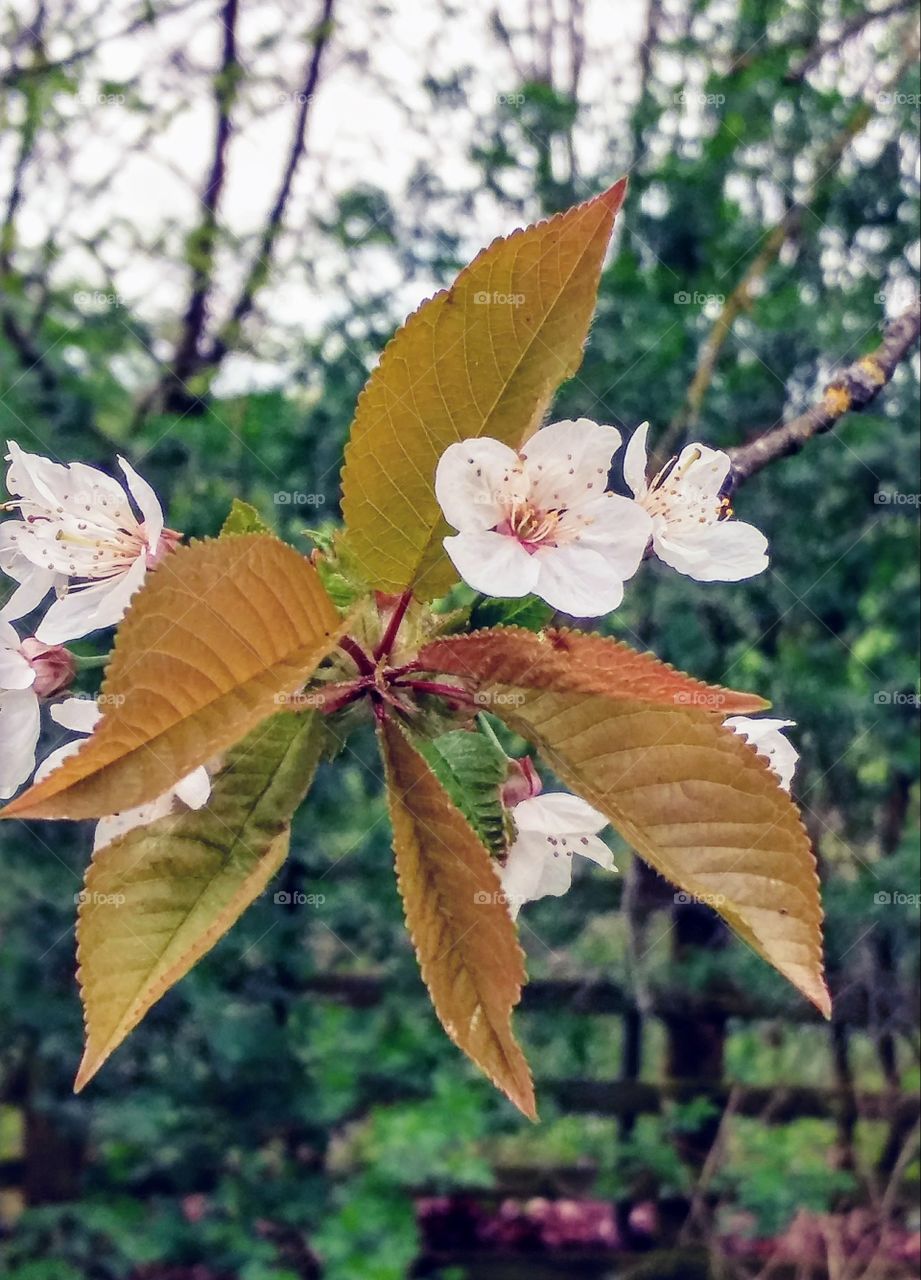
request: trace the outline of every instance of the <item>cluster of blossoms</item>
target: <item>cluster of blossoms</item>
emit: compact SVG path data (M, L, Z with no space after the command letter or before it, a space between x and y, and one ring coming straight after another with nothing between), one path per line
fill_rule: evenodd
M734 519L726 493L732 464L726 453L698 443L689 444L650 480L647 459L648 422L633 432L624 454L623 475L632 499L609 490L609 475L623 439L616 428L583 419L553 423L536 432L519 452L492 438L475 438L452 445L444 452L436 472L435 492L446 520L458 532L444 539L445 548L462 579L478 593L515 599L534 593L557 611L584 618L606 615L622 603L625 585L650 553L679 572L698 581L740 581L768 568L767 539L753 526ZM513 915L523 902L566 892L571 882L573 852L614 871L610 850L598 837L607 820L584 801L569 795L538 795L537 789L511 806L517 837L500 876ZM734 716L724 722L766 757L785 789L790 787L798 753L782 732L792 721Z
M518 453L497 440L478 438L450 445L439 462L434 487L445 518L456 531L444 545L461 578L476 591L505 599L535 594L556 610L579 617L602 616L621 605L625 585L649 554L698 581L741 580L767 567L767 541L756 528L734 520L724 493L731 465L727 454L693 443L652 479L647 479L646 424L634 433L624 454L624 478L634 497L620 496L608 489L609 472L622 441L618 430L582 419L543 427ZM134 594L182 538L164 526L163 510L151 486L123 459L118 459L124 482L82 464L62 465L9 444L7 481L9 517L0 523L0 570L16 584L0 614L0 798L7 799L35 774L43 702L55 724L78 736L44 760L35 777L44 777L91 734L103 712L94 699L60 697L75 680L79 662L65 644L120 623ZM502 796L516 836L498 872L513 916L524 902L565 893L571 881L573 853L615 871L611 852L599 837L607 819L583 801L568 794L544 794L530 761L509 761L509 779ZM210 798L210 774L200 767L152 804L99 821L96 848L181 806L201 808ZM725 722L765 756L788 789L798 754L781 733L790 721L733 717ZM35 633L23 639L14 626L52 597Z

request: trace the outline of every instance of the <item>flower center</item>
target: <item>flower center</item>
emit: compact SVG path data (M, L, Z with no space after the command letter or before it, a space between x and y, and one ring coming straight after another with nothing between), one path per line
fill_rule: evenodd
M514 537L532 554L541 546L557 546L560 522L566 513L565 508L559 509L542 510L525 503L513 509L509 516L495 528L497 532Z
M688 472L700 458L700 453L692 456L679 467L677 458L672 458L653 479L642 504L652 517L660 516L675 524L693 521L700 524L710 524L731 518L734 514L730 498L724 495L713 495L683 484Z

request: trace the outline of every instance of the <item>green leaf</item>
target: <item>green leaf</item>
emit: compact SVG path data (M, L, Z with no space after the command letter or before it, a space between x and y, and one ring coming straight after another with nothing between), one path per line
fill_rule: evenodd
M520 598L489 598L481 600L474 606L470 618L470 629L474 630L506 626L517 626L533 632L538 632L548 625L554 615L554 610L543 601L534 595Z
M234 498L230 512L223 525L220 533L221 537L234 535L272 533L273 531L264 520L256 508L240 499Z
M625 178L608 191L553 218L494 242L463 270L451 288L424 303L391 340L359 400L342 478L346 540L367 584L377 590L399 594L410 588L419 599L432 599L445 593L457 577L441 543L449 531L434 495L436 465L449 444L486 435L517 448L538 428L559 384L578 370L594 307L603 260L626 187Z
M286 712L272 716L229 751L206 808L174 815L130 832L97 852L88 870L80 906L77 935L80 984L85 1011L86 1047L75 1085L79 1092L153 1005L224 935L264 888L286 857L292 817L308 789L325 742L325 728L319 716Z
M413 738L413 744L427 762L455 805L462 812L481 840L493 855L504 853L508 847L510 834L506 812L501 801L500 790L506 780L508 769L508 758L480 732L456 730L432 740Z

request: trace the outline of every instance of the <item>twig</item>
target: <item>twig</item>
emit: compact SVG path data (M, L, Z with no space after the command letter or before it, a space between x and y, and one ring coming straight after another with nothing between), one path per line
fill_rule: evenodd
M223 34L221 62L215 81L217 116L211 163L201 197L202 215L198 227L191 237L192 283L188 304L182 322L181 334L172 368L167 376L173 384L172 390L183 402L181 409L190 396L185 383L198 371L200 360L200 345L206 319L208 298L212 287L217 238L217 213L227 174L227 153L232 131L231 113L236 94L239 68L236 39L239 0L226 0L219 13Z
M816 174L802 199L792 204L768 235L764 245L724 303L709 335L702 347L697 366L683 403L660 442L658 449L662 462L675 451L685 432L694 428L699 422L703 403L711 384L721 352L739 315L751 305L756 290L787 242L798 230L804 212L815 199L827 177L836 171L848 148L873 117L873 109L865 101L856 108L846 125L816 160ZM890 87L898 84L906 70L915 60L918 42L908 38L905 51L894 74L886 82Z
M218 365L237 337L241 324L254 306L256 295L270 273L275 245L283 224L295 176L306 149L306 133L310 110L319 81L323 56L332 34L334 0L323 0L320 20L313 34L313 47L298 100L299 104L291 145L279 189L263 230L255 256L228 320L215 338L204 359L205 366Z
M827 385L820 402L793 419L767 431L748 443L728 451L732 461L732 482L733 488L777 459L796 453L812 438L830 431L846 413L865 409L891 380L897 367L916 344L921 333L921 299L917 299L908 309L886 327L882 343L872 352L863 356L845 369Z

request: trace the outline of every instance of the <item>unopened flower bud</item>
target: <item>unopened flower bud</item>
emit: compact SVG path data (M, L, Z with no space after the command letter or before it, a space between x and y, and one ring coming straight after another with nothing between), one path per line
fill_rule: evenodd
M68 689L74 681L76 670L74 655L62 645L50 645L42 643L33 637L23 641L20 647L21 654L25 657L35 674L33 689L36 695L41 698L50 698Z
M538 795L542 789L542 783L531 758L527 756L520 759L510 760L508 776L501 793L502 802L507 808L511 808L525 800Z

